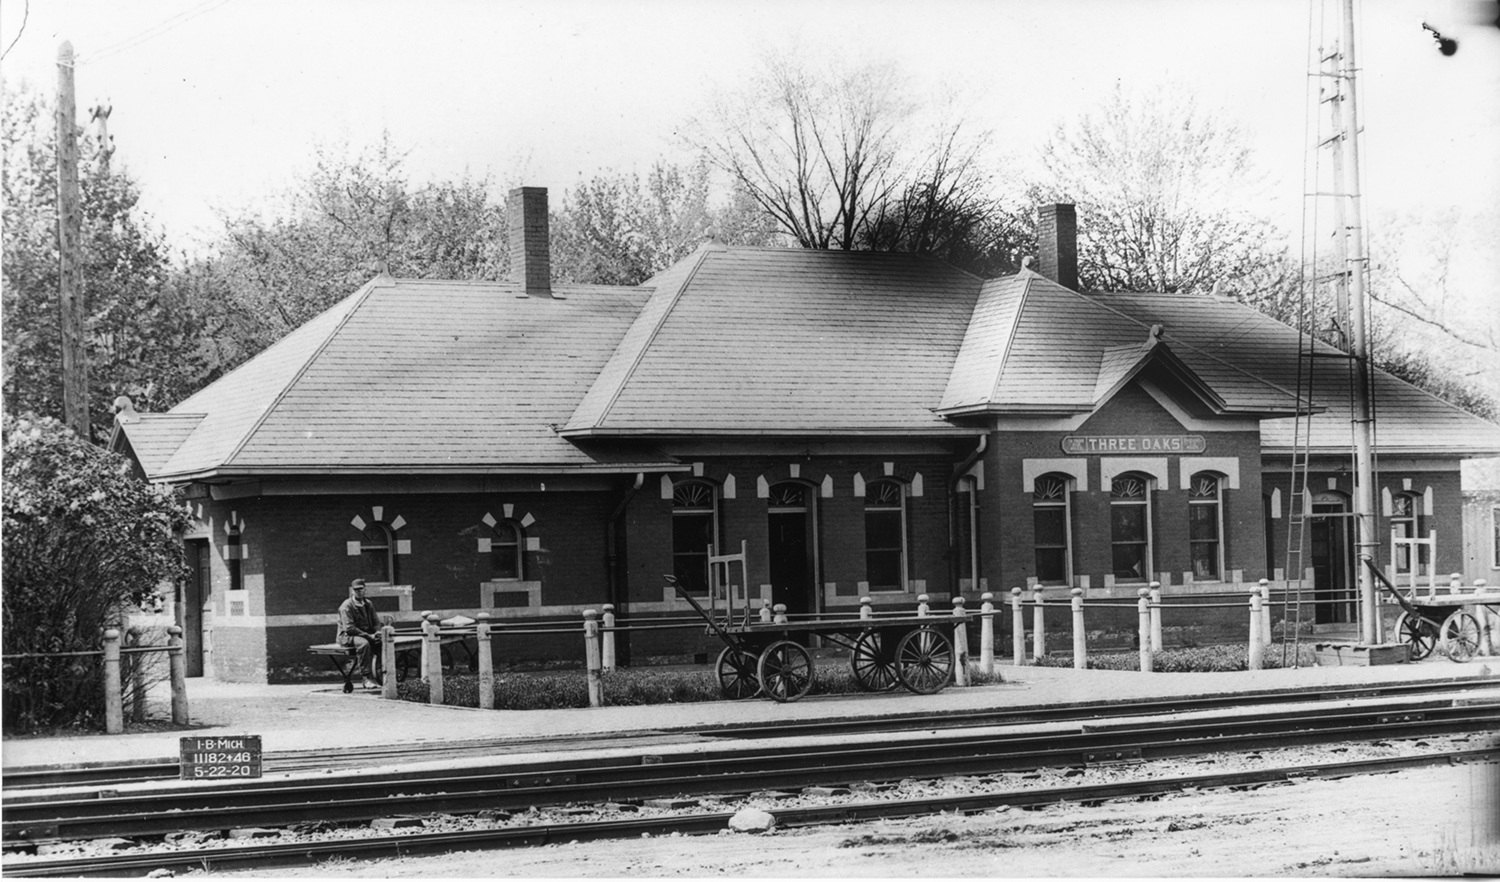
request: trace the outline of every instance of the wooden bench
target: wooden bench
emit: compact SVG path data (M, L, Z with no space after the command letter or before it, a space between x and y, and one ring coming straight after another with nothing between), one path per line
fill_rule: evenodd
M313 655L327 657L343 679L343 691L350 694L354 690L353 676L356 671L356 653L354 649L336 642L310 645L307 650ZM394 644L398 682L406 679L407 669L419 665L424 635L416 632L398 633L394 634ZM439 642L440 647L460 644L470 656L470 668L474 666L474 658L469 652L465 636L442 636Z

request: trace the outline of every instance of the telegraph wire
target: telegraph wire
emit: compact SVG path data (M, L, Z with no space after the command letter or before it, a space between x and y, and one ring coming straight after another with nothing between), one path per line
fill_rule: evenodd
M26 25L29 19L29 0L26 0L23 12L23 19L17 34L3 52L0 52L0 61L3 61L4 57L9 54L24 33Z
M126 39L103 48L89 55L80 58L74 63L85 64L100 61L148 41L231 1L229 0L206 0L196 6L169 18Z

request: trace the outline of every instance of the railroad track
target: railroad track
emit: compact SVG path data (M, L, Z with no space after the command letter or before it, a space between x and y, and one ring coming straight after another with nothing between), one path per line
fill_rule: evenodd
M433 759L437 749L443 757L459 758L524 752L529 746L554 751L591 749L603 742L617 743L626 736L634 746L677 742L694 738L757 739L824 736L836 734L964 728L1131 717L1293 703L1432 695L1437 688L1449 693L1496 691L1496 681L1459 679L1448 682L1283 690L1227 695L1213 695L1165 700L1130 700L1102 706L1095 704L1059 705L1016 709L893 714L879 717L816 722L792 722L774 725L736 724L674 733L630 733L568 739L481 739L443 743L440 749L428 744L363 747L357 756L313 750L267 752L262 765L267 774L329 768L349 768ZM133 762L7 770L3 781L6 798L39 788L106 787L179 778L180 768L176 758Z
M532 846L553 843L681 834L708 834L725 830L732 813L719 810L636 818L547 822L436 833L399 833L373 837L227 847L192 847L171 851L124 855L109 854L12 863L5 868L6 875L39 877L118 876L144 875L157 870L223 870L308 864L327 859L373 859L466 850ZM1063 802L1090 805L1112 800L1157 798L1169 793L1220 788L1243 789L1313 778L1326 780L1454 763L1500 761L1500 748L1493 747L1471 751L1337 762L1065 787L985 791L917 798L852 800L831 804L775 809L777 827L797 827L920 816L946 812L970 814L1003 807L1037 808Z
M1048 723L1010 729L954 729L839 736L830 740L663 745L657 752L616 751L597 757L565 757L517 763L361 775L357 780L319 775L208 786L166 786L61 798L42 794L7 798L4 804L3 843L11 849L30 843L111 836L150 837L186 831L328 822L355 823L391 815L393 803L405 814L462 814L484 810L513 811L572 803L636 803L650 799L730 791L795 790L807 785L961 775L1182 757L1204 753L1347 741L1500 731L1500 702L1427 698L1371 707L1277 709L1228 717L1180 718L1166 721L1096 720L1076 725Z

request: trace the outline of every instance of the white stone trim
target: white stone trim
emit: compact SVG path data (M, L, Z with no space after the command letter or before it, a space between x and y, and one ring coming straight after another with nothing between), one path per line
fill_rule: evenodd
M495 580L482 582L479 587L480 595L479 599L480 609L485 611L500 610L508 614L522 609L535 611L541 608L541 582L532 580ZM526 607L495 607L494 598L497 592L504 593L514 593L525 592L528 598Z
M1085 492L1089 491L1088 472L1088 460L1079 458L1030 458L1022 460L1023 479L1022 492L1028 494L1034 492L1035 480L1043 474L1056 472L1070 475L1074 479L1076 492ZM1106 478L1104 484L1109 485Z
M1170 473L1166 457L1100 457L1101 476L1100 481L1100 492L1108 492L1114 477L1127 472L1141 472L1151 476L1157 480L1157 490L1170 490Z
M1226 475L1227 489L1240 490L1240 462L1238 457L1181 457L1180 462L1180 488L1190 488L1190 478L1192 474L1202 471L1211 471Z

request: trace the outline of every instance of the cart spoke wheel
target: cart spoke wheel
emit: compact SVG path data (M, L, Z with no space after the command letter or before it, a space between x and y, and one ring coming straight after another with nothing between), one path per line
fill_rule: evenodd
M757 659L754 654L739 648L731 646L725 648L719 655L716 665L716 672L723 696L731 701L754 697L761 691L756 668Z
M874 692L888 691L895 688L899 682L894 656L890 642L878 631L871 629L863 632L855 642L851 652L851 665L856 683L862 690Z
M896 648L896 664L897 674L902 684L910 691L921 694L936 693L947 685L953 675L954 661L951 642L935 628L924 626L903 635Z
M1455 662L1462 662L1472 658L1478 649L1480 641L1480 630L1478 622L1474 616L1466 612L1459 611L1451 614L1444 622L1441 629L1442 641L1449 659Z
M1431 654L1436 644L1437 633L1432 624L1419 616L1403 612L1397 620L1395 628L1398 640L1408 645L1408 660L1419 661Z
M811 687L813 676L813 660L808 651L796 642L783 640L773 643L761 653L757 668L760 686L764 693L779 702L795 701L805 695Z

